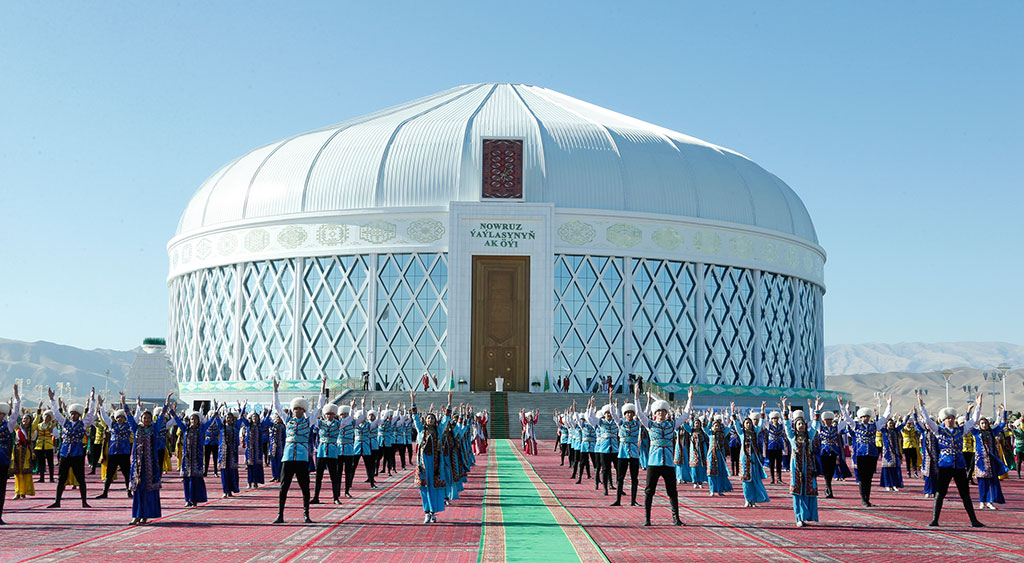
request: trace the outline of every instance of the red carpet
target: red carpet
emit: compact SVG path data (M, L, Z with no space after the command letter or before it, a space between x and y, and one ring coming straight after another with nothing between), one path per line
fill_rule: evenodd
M744 508L739 478L732 479L735 490L724 497L709 497L706 489L696 490L684 484L680 488L681 515L686 525L682 528L672 527L668 499L662 495L655 499L652 528L643 528L644 508L610 507L615 491L608 498L594 488L593 480L577 486L569 477L571 469L559 466L559 456L543 446L538 457L528 457L538 473L596 541L610 561L631 562L697 560L735 563L739 561L787 561L884 562L929 560L941 553L941 559L968 558L987 561L1024 561L1024 534L1018 533L1024 520L1024 483L1014 478L1001 482L1008 502L997 511L979 511L979 518L989 527L979 530L971 528L958 496L947 497L939 528L928 528L933 502L921 495L922 480L909 479L908 488L896 494L875 488L872 495L873 508L862 509L855 481L835 484L836 499L819 500L819 521L804 528L795 528L791 498L782 485L768 486L771 502L754 509ZM641 469L638 500L642 505L644 473Z
M278 486L272 485L192 509L184 510L180 479L169 479L162 494L165 517L148 526L129 528L130 504L122 488L105 500L90 500L93 510L78 509L77 491L67 491L62 510L44 509L52 500L54 484L38 484L38 497L20 501L9 500L14 486L10 481L4 518L8 525L0 528L0 563L67 561L79 563L117 561L230 563L261 562L476 562L480 558L482 509L487 459L481 455L460 501L438 516L439 524L423 525L419 497L410 470L379 482L381 489L370 490L357 478L355 497L340 505L313 506L314 525L303 525L298 489L293 487L286 514L287 525L270 525L276 514ZM743 509L738 479L732 479L737 490L724 497L708 498L707 491L683 487L680 492L686 528L671 527L667 498L656 498L653 528L643 528L643 508L609 508L614 498L595 491L592 483L576 486L556 455L542 446L540 456L527 458L537 473L611 561L631 562L697 560L735 563L739 561L814 561L874 563L929 560L1024 561L1024 484L1015 477L1002 483L1008 502L997 511L978 511L987 529L970 529L958 497L948 498L939 529L929 528L931 501L920 494L921 480L911 479L905 492L895 493L874 489L872 509L861 509L855 482L837 483L835 500L820 500L820 522L801 529L794 526L790 499L783 486L768 486L773 501L756 509ZM89 480L90 497L102 490L97 475ZM219 498L219 481L208 478L209 493ZM492 490L488 502L515 501ZM489 509L489 526L501 526L495 510Z

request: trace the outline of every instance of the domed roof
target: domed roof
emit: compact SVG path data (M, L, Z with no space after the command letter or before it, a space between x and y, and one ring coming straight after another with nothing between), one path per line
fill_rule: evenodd
M488 83L461 86L342 123L275 142L256 149L225 165L204 182L188 205L178 225L179 236L219 225L257 222L350 210L447 205L450 201L480 201L482 178L482 138L514 138L523 140L523 201L553 203L558 208L612 210L655 213L723 221L775 230L817 242L814 226L801 200L784 182L739 153L587 103L546 88L506 83Z

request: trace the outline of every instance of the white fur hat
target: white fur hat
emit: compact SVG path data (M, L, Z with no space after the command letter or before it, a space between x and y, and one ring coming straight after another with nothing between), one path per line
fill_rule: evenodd
M587 419L587 417L586 413L580 412L577 416L579 420L584 421L588 420Z
M956 419L957 424L964 424L966 420L964 415L958 415Z
M874 413L873 409L867 407L863 407L857 410L857 416L858 418L866 416L872 416Z
M325 406L323 410L324 414L333 414L337 415L338 413L338 406L334 404L329 404Z
M722 416L720 413L716 413L713 417L713 421L717 421L721 422L722 420Z
M758 421L761 417L761 413L759 412L752 412L747 416L750 418L755 421Z
M122 409L117 409L112 413L112 418L116 420L118 418L124 416L126 416L126 412Z
M351 406L349 405L342 405L338 408L338 412L343 415L347 415L351 413Z
M371 417L371 416L376 418L378 416L378 412L374 409L369 409L367 412L367 417Z
M777 411L772 411L769 415L770 420L771 419L781 419L781 412Z
M84 405L76 403L69 405L68 409L69 413L76 412L80 414L80 415L84 415L85 409Z
M637 409L635 404L631 403L625 403L621 408L621 415L625 415L626 412L632 412L635 414L637 413Z
M309 401L302 397L295 397L290 401L290 406L293 411L296 409L301 409L306 412L310 411L309 410Z
M154 408L153 413L154 416L157 417L161 416L163 412L163 408L162 406L158 406Z
M483 418L483 412L476 412L475 415L478 418Z
M10 414L11 410L11 406L6 403L2 403L1 405L0 403L0 414L6 415Z
M193 416L197 416L201 424L205 421L205 418L201 412L192 410L189 410L186 414L186 419L190 419Z
M804 410L792 410L789 415L790 422L794 422L798 419L804 419Z
M43 411L42 415L45 419L47 416L52 417L53 415L53 411L50 409L46 409L48 410Z
M836 415L833 411L823 411L821 414L821 418L824 419L828 420L830 419L834 419Z
M613 408L614 407L610 404L606 404L599 410L599 415L603 417L606 414L611 412Z
M671 406L668 401L662 400L656 400L652 405L652 412L655 413L660 410L664 410L668 413L672 412Z
M950 417L956 418L959 415L956 409L952 407L946 407L938 410L938 420L942 421Z
M391 409L383 409L380 413L380 418L384 419L388 418L392 416L393 412Z

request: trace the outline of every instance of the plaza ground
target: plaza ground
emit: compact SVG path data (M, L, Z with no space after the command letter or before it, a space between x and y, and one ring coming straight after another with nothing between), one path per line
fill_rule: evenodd
M220 500L219 481L211 475L207 482L212 502L198 508L184 510L180 479L167 479L163 494L164 517L146 526L130 527L130 502L116 486L108 500L90 500L93 510L79 508L78 491L67 490L61 510L44 509L52 500L54 485L37 483L37 497L13 502L13 480L9 482L4 527L0 528L0 562L119 561L286 562L359 562L596 561L630 562L695 560L731 562L770 561L889 562L929 559L1024 560L1024 485L1014 477L1002 482L1008 502L997 511L980 511L985 529L971 529L958 497L947 498L940 528L928 528L932 502L920 495L921 480L910 479L904 492L894 493L874 488L872 509L861 508L855 482L838 483L835 499L820 499L820 522L801 529L794 526L790 499L784 486L767 485L772 501L755 509L744 509L737 477L732 479L736 490L723 497L708 498L707 490L680 487L681 514L687 526L672 527L667 498L656 498L652 528L643 527L643 508L609 508L612 498L595 491L592 482L576 486L547 441L542 442L540 456L525 458L512 441L493 441L488 456L480 456L461 499L438 516L438 524L425 525L412 470L379 481L380 489L370 490L357 478L353 497L341 505L319 504L312 508L313 525L303 525L299 490L293 485L284 525L270 525L276 514L278 486L274 484ZM98 476L89 477L89 497L102 491Z

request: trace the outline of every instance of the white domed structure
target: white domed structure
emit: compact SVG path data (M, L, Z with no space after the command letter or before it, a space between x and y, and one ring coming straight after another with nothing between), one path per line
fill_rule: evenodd
M274 375L303 390L324 374L333 379L357 378L368 370L379 389L419 387L424 374L444 388L451 373L475 390L494 389L494 377L504 377L507 390L534 391L543 379L569 376L574 390L591 390L607 375L620 382L633 372L653 381L823 388L822 311L824 253L803 203L784 182L738 153L539 87L508 84L466 85L346 122L260 147L223 166L200 187L181 217L176 236L169 243L172 306L170 347L184 395L230 390L263 393Z

